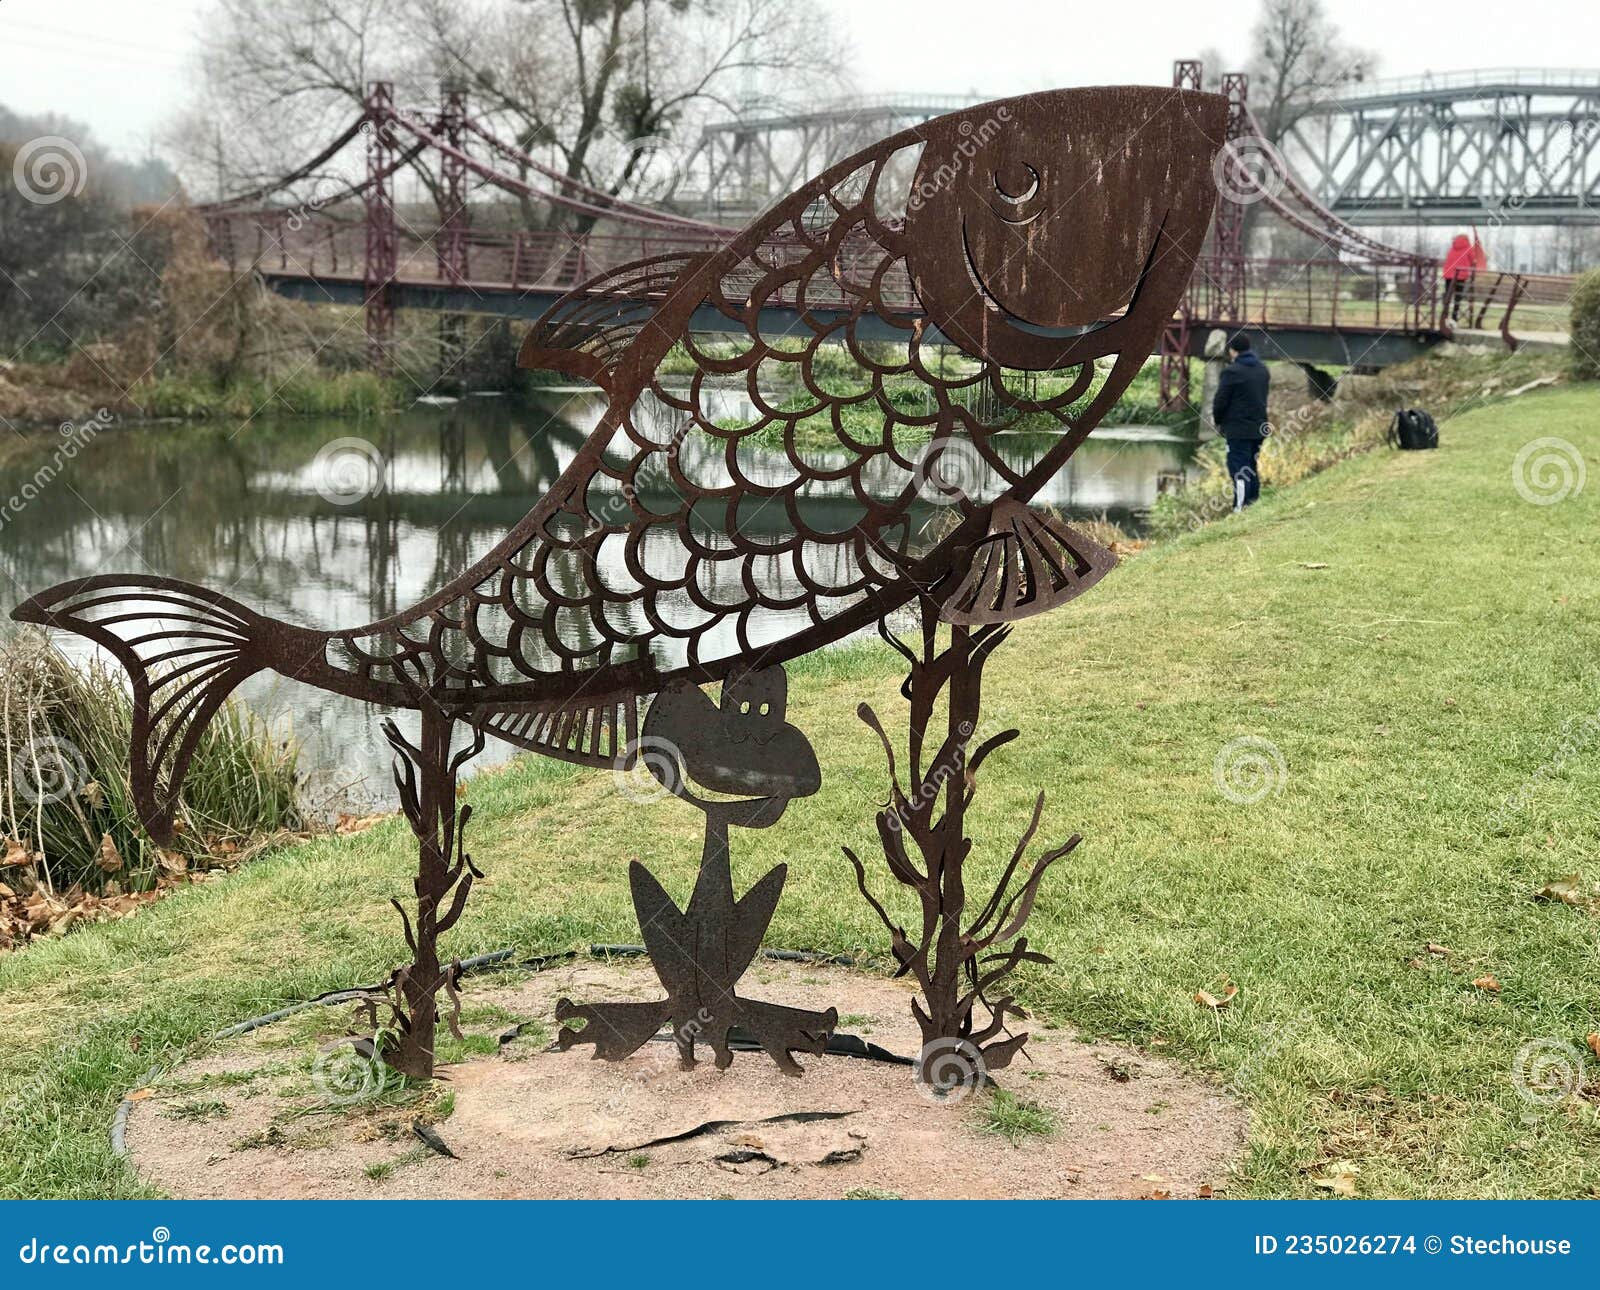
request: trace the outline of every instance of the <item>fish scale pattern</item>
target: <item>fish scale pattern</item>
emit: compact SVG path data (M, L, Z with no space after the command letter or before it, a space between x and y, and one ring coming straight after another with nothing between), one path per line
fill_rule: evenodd
M685 668L703 677L753 665L801 636L811 649L905 602L908 571L950 525L938 512L964 518L982 505L980 482L993 494L1017 483L1016 474L991 446L992 436L1024 414L1049 413L1064 426L1095 382L1096 365L1084 362L1048 397L1033 397L993 361L953 360L944 346L927 343L906 261L902 217L882 214L893 156L878 156L809 194L801 209L735 256L721 255L709 275L687 257L679 272L696 276L699 308L715 310L741 326L732 343L686 334L676 338L693 366L658 364L636 388L613 389L603 451L579 458L541 505L488 559L483 574L468 590L405 621L343 634L330 641L329 660L372 681L460 691L516 686L570 696L579 676L627 663L645 684ZM821 518L805 504L812 489L844 482L850 497ZM789 306L794 325L775 334L761 311L770 304ZM863 337L868 314L895 329L893 341ZM595 343L616 352L616 328L595 328Z

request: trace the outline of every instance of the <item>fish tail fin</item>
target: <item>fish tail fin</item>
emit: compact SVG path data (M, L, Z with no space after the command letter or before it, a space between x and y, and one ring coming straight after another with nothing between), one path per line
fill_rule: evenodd
M130 677L133 703L130 782L143 828L161 845L172 845L180 788L203 735L228 695L247 677L267 666L261 629L265 620L225 596L191 584L155 578L101 576L62 583L25 601L13 610L12 619L73 632L99 645L119 661Z

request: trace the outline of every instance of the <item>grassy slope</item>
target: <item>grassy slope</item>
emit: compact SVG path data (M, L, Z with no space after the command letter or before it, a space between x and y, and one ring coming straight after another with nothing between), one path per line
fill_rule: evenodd
M1020 719L1025 738L989 763L974 824L993 864L1019 828L1036 785L1048 788L1047 833L1081 830L1088 840L1049 882L1031 931L1058 965L1031 971L1023 992L1043 1019L1144 1043L1231 1083L1250 1104L1256 1122L1235 1194L1308 1195L1333 1161L1355 1161L1366 1195L1587 1195L1600 1184L1600 1133L1593 1102L1536 1108L1517 1098L1510 1075L1517 1048L1534 1036L1577 1042L1600 1026L1600 919L1530 898L1542 881L1578 869L1594 880L1600 757L1585 752L1540 783L1526 808L1494 832L1496 808L1556 754L1565 723L1597 709L1595 554L1600 478L1578 497L1547 508L1523 503L1511 485L1511 458L1529 438L1555 434L1600 452L1600 399L1592 388L1530 395L1449 421L1439 454L1378 454L1345 463L1238 518L1145 553L1068 611L1022 624L991 666L989 721ZM405 891L409 844L393 821L361 837L298 847L111 927L93 929L0 961L8 1033L0 1052L0 1191L127 1195L135 1186L103 1144L119 1090L211 1028L314 992L378 975L402 953L389 895ZM643 855L682 898L699 852L694 815L676 802L631 809L604 775L527 762L475 783L474 855L492 876L449 943L461 955L509 944L540 952L595 938L634 939L623 862ZM882 947L881 934L852 890L837 842L867 843L882 776L873 739L852 714L858 697L899 716L888 652L873 645L794 667L794 716L820 747L829 786L768 832L738 837L742 883L781 858L793 868L772 941L838 950ZM1272 740L1288 765L1282 792L1248 808L1230 804L1213 783L1213 760L1228 741L1249 734ZM1241 987L1229 1008L1213 1014L1191 998L1226 977ZM1504 985L1496 995L1471 984L1485 972Z

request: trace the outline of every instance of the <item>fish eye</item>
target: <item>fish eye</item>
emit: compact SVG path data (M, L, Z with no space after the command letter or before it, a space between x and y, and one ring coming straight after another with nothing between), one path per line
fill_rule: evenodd
M992 173L992 184L1000 198L1012 205L1020 205L1032 198L1038 193L1041 183L1039 172L1025 162L1021 164L1028 177L1025 190L1019 193L1013 193L1007 187L998 170Z

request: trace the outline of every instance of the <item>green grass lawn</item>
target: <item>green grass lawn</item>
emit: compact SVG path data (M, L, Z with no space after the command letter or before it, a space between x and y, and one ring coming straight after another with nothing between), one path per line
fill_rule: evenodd
M1025 736L985 766L972 822L987 873L1007 854L1037 788L1049 791L1044 838L1081 830L1087 841L1052 873L1030 932L1057 963L1020 979L1039 1020L1142 1045L1229 1084L1251 1109L1254 1128L1229 1195L1313 1196L1317 1179L1355 1165L1357 1192L1370 1196L1588 1196L1600 1189L1600 1121L1594 1096L1526 1102L1512 1083L1518 1049L1541 1037L1577 1046L1600 1027L1600 919L1586 908L1534 899L1542 883L1573 871L1600 880L1600 752L1583 722L1598 710L1600 477L1559 505L1532 506L1512 486L1513 457L1532 438L1556 435L1581 447L1593 475L1600 448L1600 387L1534 393L1447 420L1441 452L1358 457L1267 499L1249 514L1148 549L1067 610L1022 624L989 666L987 724L1017 720ZM0 1193L129 1196L139 1187L107 1147L106 1128L119 1093L217 1027L323 990L381 976L404 952L389 897L407 891L411 846L394 820L356 838L317 841L267 857L227 880L189 889L124 923L88 930L0 959L7 1028L0 1055ZM490 876L447 945L462 956L510 944L529 954L636 935L626 889L625 862L641 856L684 899L699 855L698 815L675 800L635 809L604 775L527 760L473 783L472 853ZM832 653L792 667L792 716L818 745L827 785L771 830L734 839L741 884L783 859L792 873L771 941L833 951L884 950L878 924L856 894L839 843L867 849L884 779L875 740L852 710L865 697L888 719L901 715L892 655L876 645ZM1278 791L1242 806L1220 792L1213 767L1231 740L1267 740L1283 759ZM1231 984L1238 992L1218 1011L1193 1000Z

